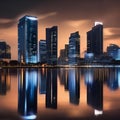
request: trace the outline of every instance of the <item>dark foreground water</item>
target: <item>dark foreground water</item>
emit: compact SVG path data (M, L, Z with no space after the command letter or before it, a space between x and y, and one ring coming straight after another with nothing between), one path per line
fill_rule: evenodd
M39 69L29 69L0 69L0 120L25 120L29 119L34 120L32 119L45 120L114 120L120 120L120 68L71 68L47 69L43 68Z

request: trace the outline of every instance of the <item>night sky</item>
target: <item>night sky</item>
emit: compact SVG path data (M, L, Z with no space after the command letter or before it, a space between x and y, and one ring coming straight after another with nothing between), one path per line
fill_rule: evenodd
M59 43L58 50L63 49L65 44L69 42L69 39L70 33L78 31L81 36L80 40L81 46L81 56L83 56L83 54L86 49L86 32L90 30L94 25L94 22L97 21L103 22L104 28L104 50L105 52L107 46L111 43L115 44L120 45L120 13L119 15L120 9L120 0L0 0L0 40L5 40L11 47L12 55L12 59L17 59L17 43L18 39L17 34L17 25L19 18L25 15L30 15L38 17L39 21L38 32L38 40L43 39L45 39L45 28L50 27L54 25L57 25L59 30L58 45Z

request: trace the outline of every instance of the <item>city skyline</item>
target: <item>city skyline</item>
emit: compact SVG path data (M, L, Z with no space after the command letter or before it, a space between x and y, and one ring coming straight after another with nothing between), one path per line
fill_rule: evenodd
M115 44L120 45L120 36L119 19L120 17L118 13L119 9L120 1L106 0L99 1L97 0L92 0L92 2L88 0L75 0L77 1L70 0L66 0L62 1L54 0L51 1L45 0L44 1L40 0L35 2L26 0L27 1L18 1L14 0L10 1L6 0L4 1L0 0L0 39L4 40L11 46L12 58L13 59L17 59L17 29L17 25L18 21L21 16L28 15L37 16L39 25L38 26L38 40L43 39L45 39L45 28L57 25L59 30L58 37L58 51L63 48L65 44L68 44L69 40L69 36L71 32L79 31L81 38L81 55L83 58L83 54L86 49L87 37L86 32L92 28L93 24L95 21L99 21L103 22L104 30L104 52L111 42ZM59 52L58 55L59 57Z

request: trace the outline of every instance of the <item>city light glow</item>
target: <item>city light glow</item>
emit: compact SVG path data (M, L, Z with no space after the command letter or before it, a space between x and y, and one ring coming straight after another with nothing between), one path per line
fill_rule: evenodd
M28 115L24 116L21 116L22 119L27 120L25 119L32 120L33 120L37 118L37 116L35 115Z
M103 113L103 111L97 110L95 108L94 113L95 116L102 115Z
M31 16L27 17L28 19L33 20L37 20L37 18L35 17L29 17Z
M101 22L97 22L96 20L95 25L95 26L99 25L103 25L103 23Z

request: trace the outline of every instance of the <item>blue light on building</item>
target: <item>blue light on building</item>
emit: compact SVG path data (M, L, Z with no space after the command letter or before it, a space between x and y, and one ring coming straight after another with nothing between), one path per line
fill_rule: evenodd
M19 21L18 26L18 60L19 62L32 63L37 63L38 61L37 45L37 26L38 22L36 17L30 16L26 16L22 17Z
M114 44L110 44L107 48L107 53L109 57L110 55L113 59L117 60L120 60L120 47L119 46Z

